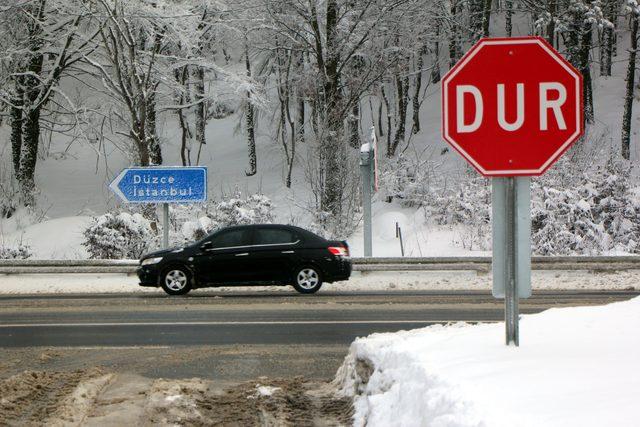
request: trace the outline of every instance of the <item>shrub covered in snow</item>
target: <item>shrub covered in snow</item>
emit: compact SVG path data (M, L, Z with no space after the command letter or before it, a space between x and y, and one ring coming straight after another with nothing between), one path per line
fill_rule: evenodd
M152 229L150 221L146 219L139 213L132 214L125 212L113 212L94 218L92 222L83 232L84 240L83 244L92 259L137 259L150 248L156 235Z
M253 194L248 196L244 196L237 190L232 196L220 201L211 202L205 205L203 210L196 219L184 221L180 226L182 235L186 241L191 241L198 240L218 229L229 226L237 225L258 224L271 223L274 219L273 211L274 207L270 199L262 194Z
M466 249L489 249L491 244L491 184L489 180L478 176L462 179L455 190L441 195L431 195L428 202L424 203L424 208L427 219L441 225L458 226L460 243Z
M532 243L534 252L543 255L586 253L597 253L600 241L606 237L604 230L594 217L591 207L592 198L589 194L587 185L569 190L560 190L549 187L539 187L535 185L536 192L541 193L541 197L533 200L532 216Z
M11 185L6 183L0 182L0 219L5 218L9 218L13 216L18 207L18 191Z
M218 202L213 211L211 218L213 222L219 224L218 228L222 226L243 225L261 223L269 223L273 221L273 206L271 200L267 197L261 194L254 194L243 198L240 192L236 192L233 196L225 200Z
M15 246L4 245L0 245L0 259L28 259L33 255L28 245L19 244Z
M632 253L640 253L640 204L639 189L630 187L630 167L624 163L611 161L592 174L583 174L571 189L556 189L548 179L534 184L534 193L532 211L532 241L534 252L544 255L575 254L598 254L612 251Z
M386 164L380 176L380 186L382 194L388 202L395 200L405 207L419 207L429 202L434 195L434 188L436 185L436 171L437 167L431 161L421 162L411 159L406 156L402 155L395 161L391 160Z
M169 246L181 246L200 239L222 227L237 225L273 222L273 206L269 198L260 194L254 194L244 197L237 190L232 196L221 201L213 201L205 204L183 205L171 205L169 211L170 237ZM83 244L92 259L136 259L145 252L161 247L162 241L162 225L147 219L140 213L122 212L111 212L95 218L85 230Z

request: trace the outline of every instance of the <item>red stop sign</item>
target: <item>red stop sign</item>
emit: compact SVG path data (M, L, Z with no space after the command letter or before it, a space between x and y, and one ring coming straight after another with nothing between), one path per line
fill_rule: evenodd
M536 37L498 38L480 40L444 77L442 85L442 137L459 152L484 176L537 176L543 174L584 132L583 121L582 75L543 39Z

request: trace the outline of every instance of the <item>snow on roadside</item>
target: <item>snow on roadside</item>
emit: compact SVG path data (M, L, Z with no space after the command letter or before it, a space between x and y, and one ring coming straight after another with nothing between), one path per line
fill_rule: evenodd
M88 255L86 250L82 245L84 238L82 233L91 221L91 216L73 216L54 219L24 226L17 227L13 224L0 224L6 227L4 231L0 228L3 243L9 246L21 243L30 247L34 259L86 259ZM8 219L3 222L9 223Z
M428 271L422 272L410 271L408 272L354 272L349 281L323 285L320 292L397 291L424 290L490 290L492 282L492 275L478 275L474 272L456 271ZM63 293L124 293L129 292L162 293L161 289L140 287L136 276L121 274L0 274L0 294ZM597 290L611 290L640 289L640 271L627 271L616 273L609 273L592 274L585 271L534 271L532 275L532 285L534 289ZM194 293L237 291L268 292L278 291L293 292L290 286L238 287L207 288L193 291Z
M640 355L640 298L604 306L552 309L539 314L523 316L520 326L521 344L520 348L504 346L504 324L435 326L392 334L376 334L355 340L335 380L343 393L354 398L355 410L355 426L427 426L450 427L484 426L495 427L544 427L638 426L637 403L640 397L640 371L636 368Z

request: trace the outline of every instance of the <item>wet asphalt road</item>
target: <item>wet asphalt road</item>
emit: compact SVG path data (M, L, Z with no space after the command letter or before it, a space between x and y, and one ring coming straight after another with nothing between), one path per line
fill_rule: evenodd
M300 375L316 378L330 378L342 361L350 343L357 337L376 332L388 332L459 321L474 322L495 322L503 319L503 302L495 299L487 292L453 291L444 292L432 291L323 293L307 296L284 292L196 292L184 297L167 297L162 294L100 294L0 296L0 347L5 359L0 364L0 375L4 376L28 367L46 367L52 369L72 369L79 366L96 365L153 376L177 377L198 376L237 380L263 375L288 377ZM536 313L552 307L601 304L628 299L640 295L638 291L557 291L534 293L533 297L520 302L521 314Z
M0 297L0 347L59 346L63 347L110 346L179 346L247 344L274 345L282 344L345 345L357 337L376 332L387 332L458 321L473 322L494 322L503 319L502 302L494 299L487 292L460 292L328 293L305 296L290 293L206 293L171 299L161 294L151 294L24 296ZM525 314L539 312L550 307L574 305L600 304L636 296L638 292L618 291L614 292L543 292L521 302L521 312Z

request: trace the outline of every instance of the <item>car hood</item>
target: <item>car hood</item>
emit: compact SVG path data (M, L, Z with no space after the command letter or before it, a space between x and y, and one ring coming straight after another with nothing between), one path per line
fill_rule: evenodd
M156 251L148 253L142 256L141 259L145 259L155 257L164 256L173 253L177 253L181 252L185 250L185 247L172 247L174 248L170 248Z

